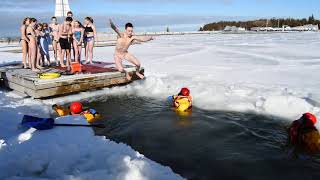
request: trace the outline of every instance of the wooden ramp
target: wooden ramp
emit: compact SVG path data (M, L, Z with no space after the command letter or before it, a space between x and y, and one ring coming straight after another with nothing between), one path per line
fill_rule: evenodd
M126 66L125 69L133 75L132 81L129 82L126 78L124 73L121 73L115 70L113 63L108 63L98 62L93 65L83 65L84 72L80 74L70 75L63 75L59 78L46 80L38 78L37 74L28 69L23 69L21 65L11 65L0 67L1 77L3 84L7 87L13 90L31 97L37 99L63 95L102 88L107 87L115 86L117 85L126 84L138 79L135 74L136 69L132 66ZM62 69L52 68L44 69L43 72L66 72ZM141 71L142 75L144 73L144 69L142 67Z

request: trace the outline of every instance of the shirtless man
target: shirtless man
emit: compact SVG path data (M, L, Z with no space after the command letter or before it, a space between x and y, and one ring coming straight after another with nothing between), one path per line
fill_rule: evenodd
M74 19L72 11L68 11L67 13L67 17L71 17L73 20L71 24L72 28L74 27L75 20Z
M75 20L73 16L73 12L72 11L68 11L67 13L67 17L71 17L73 20L71 24L72 30L74 28ZM73 57L70 58L73 59L71 58L76 59L75 54L75 47L73 47L73 43L71 43L71 48L70 52ZM74 36L70 37L70 41L73 42L73 37ZM72 49L72 54L71 52Z
M55 60L57 66L59 66L59 63L58 58L60 55L59 38L59 24L57 22L57 18L55 17L53 17L51 18L52 22L49 26L51 32L52 38L52 44L54 52L54 56Z
M118 70L118 71L123 72L126 74L126 78L130 81L132 77L129 74L124 68L122 62L124 60L126 60L136 65L136 74L139 78L144 79L144 74L143 76L140 72L140 63L138 59L128 52L128 50L133 41L143 42L147 42L152 40L155 38L151 37L142 37L134 36L133 33L133 26L130 22L125 25L125 32L120 32L110 18L110 22L111 28L118 34L114 57L116 66Z
M71 63L71 43L72 29L71 24L73 20L71 17L67 17L63 23L59 27L59 42L61 50L60 57L60 66L63 67L68 67L69 70ZM64 57L66 55L67 61L67 65L68 66L64 65Z

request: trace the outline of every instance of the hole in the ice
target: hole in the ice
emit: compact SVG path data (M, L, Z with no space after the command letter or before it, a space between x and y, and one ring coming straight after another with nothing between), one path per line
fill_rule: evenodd
M95 129L96 135L103 135L112 140L125 143L129 145L142 154L151 159L164 165L169 166L177 173L189 179L229 179L233 178L248 179L277 179L282 178L299 179L303 178L301 171L314 175L320 175L315 165L309 162L304 164L295 162L287 158L287 153L284 147L286 142L286 128L288 125L288 120L251 113L247 113L223 111L207 111L194 107L191 115L187 116L179 116L170 108L167 102L153 99L140 97L114 96L104 100L100 99L85 105L96 108L98 112L102 113L107 128L103 129Z

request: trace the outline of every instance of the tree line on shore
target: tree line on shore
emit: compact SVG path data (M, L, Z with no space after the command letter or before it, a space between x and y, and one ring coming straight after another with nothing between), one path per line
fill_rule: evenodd
M288 26L292 27L301 26L308 24L318 25L320 24L320 20L314 18L313 14L311 17L299 19L289 18L281 18L263 19L247 21L221 21L207 24L200 28L199 31L213 31L213 30L217 31L222 30L227 26L233 26L247 28L245 29L249 30L254 27L266 27L266 26L275 28L277 27Z

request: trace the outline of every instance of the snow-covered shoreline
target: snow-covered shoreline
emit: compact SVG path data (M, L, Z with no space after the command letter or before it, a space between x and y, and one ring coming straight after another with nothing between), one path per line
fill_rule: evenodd
M138 180L143 179L183 179L178 175L174 174L169 167L164 167L148 159L125 144L112 142L104 137L94 136L94 131L90 128L83 128L57 127L51 130L41 131L30 129L23 129L18 125L24 114L42 117L49 117L50 109L39 102L28 99L22 99L18 97L13 93L0 91L1 106L0 111L1 114L0 133L0 179L125 179L134 179ZM78 123L82 124L87 121L83 118L70 116L56 119L57 123Z
M0 91L0 162L0 169L6 169L0 172L0 177L21 179L37 177L47 179L75 179L83 177L90 179L152 179L182 179L168 168L163 167L145 158L124 144L117 144L102 137L94 137L92 130L80 128L59 128L46 132L36 132L24 134L21 137L32 135L30 139L19 143L19 137L24 132L16 128L23 114L30 114L44 116L49 114L49 105L57 102L64 103L79 100L88 101L108 99L108 95L131 95L156 98L163 100L169 95L176 93L180 88L186 86L190 88L194 99L194 105L202 109L235 111L246 112L250 111L267 115L284 117L289 121L293 121L306 111L314 112L319 118L320 112L320 96L319 90L320 56L319 45L320 33L305 33L267 34L222 34L200 35L170 36L159 36L153 42L133 46L130 50L142 63L146 70L147 79L122 87L117 87L91 92L84 92L79 94L47 100L41 102L30 99L22 99L10 92ZM95 48L95 60L104 61L112 61L114 47ZM5 52L0 52L0 63L6 63L20 60L21 54L16 54ZM69 116L65 121L74 121ZM99 153L103 153L102 159ZM37 159L36 155L42 157Z

